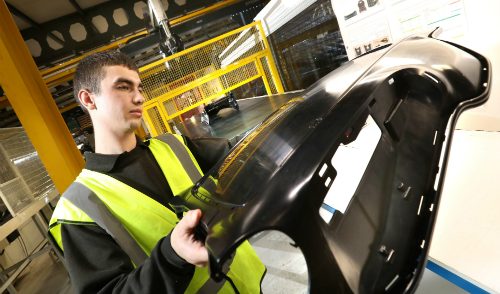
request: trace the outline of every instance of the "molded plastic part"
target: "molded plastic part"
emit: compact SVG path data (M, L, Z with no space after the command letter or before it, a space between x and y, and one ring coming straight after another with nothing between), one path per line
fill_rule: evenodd
M210 268L213 278L220 279L222 266L242 241L263 230L279 230L291 237L304 253L310 277L310 292L349 293L414 292L423 271L438 207L451 139L444 144L445 134L450 139L458 117L463 110L480 105L488 99L491 74L490 64L483 56L460 46L428 37L410 37L396 44L352 60L322 79L271 115L242 141L192 189L180 197L187 208L199 208L203 210L202 226L206 233L206 243L210 256ZM321 218L318 212L331 185L335 185L337 171L330 161L340 144L347 144L354 139L363 127L368 115L372 117L382 134L353 197L344 213L336 210L328 224ZM438 175L440 181L436 192L434 184ZM328 176L332 183L324 184Z

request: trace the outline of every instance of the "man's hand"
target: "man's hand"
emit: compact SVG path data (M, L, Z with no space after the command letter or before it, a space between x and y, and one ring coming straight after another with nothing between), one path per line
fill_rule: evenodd
M201 217L201 210L198 209L187 212L173 230L171 234L171 246L177 254L189 263L199 267L208 265L208 253L204 245L201 241L195 239L194 234L195 227L197 226Z

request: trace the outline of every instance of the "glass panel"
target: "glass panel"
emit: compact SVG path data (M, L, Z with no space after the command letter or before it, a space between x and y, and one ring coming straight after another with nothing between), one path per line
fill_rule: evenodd
M333 11L330 0L322 0L314 3L276 31L269 36L276 56L277 65L280 70L287 91L297 90L306 88L330 72L337 68L348 60L347 55L336 18Z

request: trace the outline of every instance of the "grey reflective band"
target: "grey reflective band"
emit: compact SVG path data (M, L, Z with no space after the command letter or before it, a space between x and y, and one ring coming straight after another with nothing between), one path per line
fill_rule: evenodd
M195 165L188 152L185 145L178 140L175 136L169 133L165 133L155 138L160 140L168 145L172 150L182 165L184 169L189 176L192 182L195 183L203 176L200 172ZM217 282L210 278L209 278L197 292L203 294L209 294L216 293L223 287L226 282L224 279L219 282ZM234 254L225 264L223 271L226 275L229 270L229 268L234 258ZM210 180L211 185L215 186L214 180Z
M223 287L226 282L226 280L224 279L218 282L215 281L211 278L209 278L197 292L197 293L202 294L209 294L216 293ZM233 253L231 257L224 263L222 271L225 275L228 273L230 269L230 265L231 265L234 259L235 253Z
M74 181L68 188L63 197L69 201L84 212L111 236L125 252L136 266L141 265L148 256L140 247L137 242L123 226L121 222L111 213L107 207L94 192L84 185ZM226 281L215 282L213 279L209 278L196 293L205 293L209 294L216 293L223 287ZM234 253L229 260L224 265L223 271L226 275L234 258Z
M155 138L167 144L172 150L182 165L184 169L189 176L192 182L195 183L202 177L202 175L194 163L190 155L186 149L186 146L182 143L173 135L169 133L165 133Z
M226 282L224 279L219 282L214 281L213 279L209 278L201 287L197 292L199 294L211 294L216 293L223 287Z
M124 227L122 223L114 216L94 192L81 183L73 182L64 194L64 197L84 212L111 236L117 243L127 254L135 265L137 266L143 263L148 256L142 249L137 242Z

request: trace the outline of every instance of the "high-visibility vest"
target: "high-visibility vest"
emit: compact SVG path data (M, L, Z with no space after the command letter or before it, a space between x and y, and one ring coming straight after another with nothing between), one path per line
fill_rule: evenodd
M177 217L174 212L139 191L112 177L98 172L83 169L75 181L82 187L97 196L111 213L122 225L144 252L148 256L161 238L171 232L177 221ZM174 195L176 195L192 186L195 180L191 173L186 172L186 159L187 155L192 162L191 169L197 169L201 177L202 172L188 148L184 144L166 144L164 138L160 140L151 138L149 147L163 172L171 188ZM246 241L238 247L230 265L227 275L232 281L240 293L261 293L260 284L266 269L249 243ZM95 222L91 217L70 200L76 195L66 195L75 189L68 189L61 197L53 214L49 226L49 231L57 245L63 250L61 231L61 224L94 224ZM235 293L229 282L217 283L210 279L207 267L196 267L194 275L185 293ZM176 142L182 142L182 137L177 136ZM168 139L175 138L174 135L166 134ZM188 152L178 150L180 145Z

